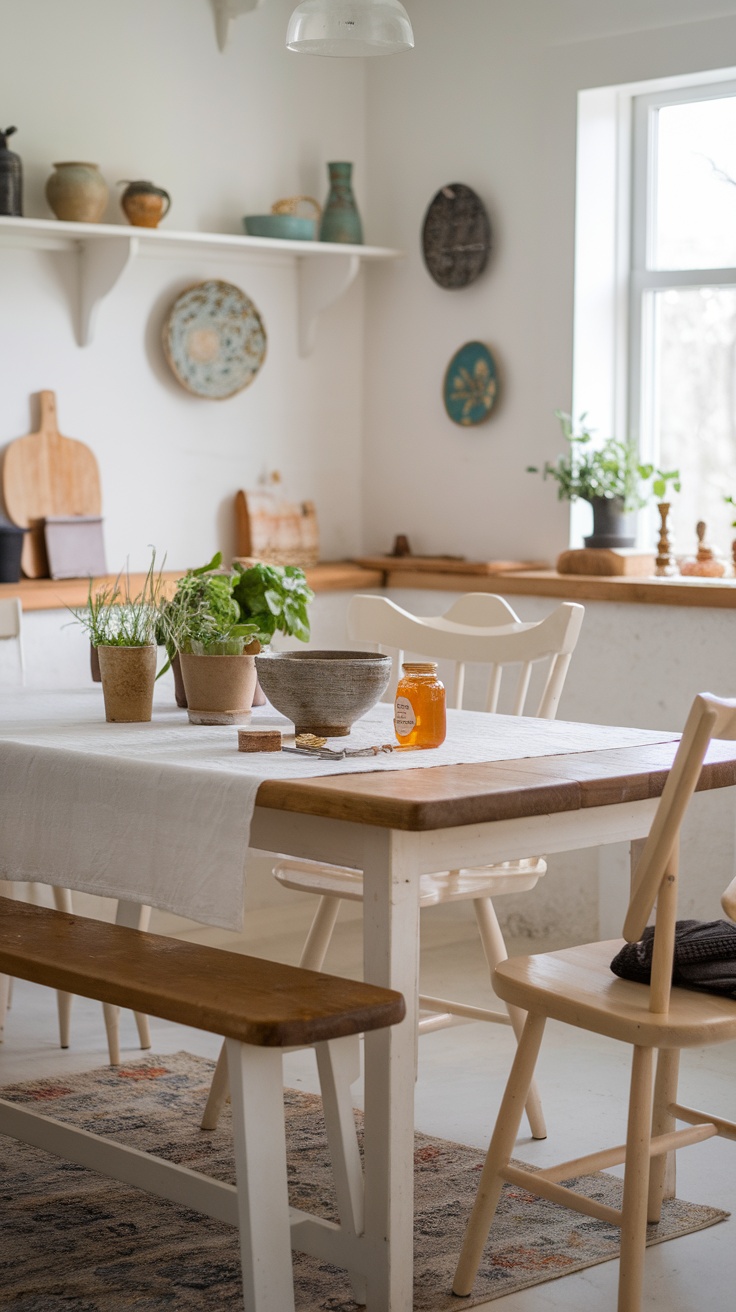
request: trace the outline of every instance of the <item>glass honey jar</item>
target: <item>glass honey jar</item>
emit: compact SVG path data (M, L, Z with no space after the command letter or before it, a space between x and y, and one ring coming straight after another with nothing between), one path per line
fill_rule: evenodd
M403 663L403 674L396 689L394 725L397 739L402 746L422 748L434 748L442 744L446 735L446 703L444 686L437 676L437 664L433 662Z

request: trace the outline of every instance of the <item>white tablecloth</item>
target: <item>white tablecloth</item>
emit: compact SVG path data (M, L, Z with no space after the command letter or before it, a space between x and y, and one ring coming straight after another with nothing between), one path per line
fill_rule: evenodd
M449 712L447 741L439 749L332 762L285 754L239 754L236 728L190 726L185 713L165 704L157 704L150 724L107 725L99 687L63 692L18 689L0 694L0 878L41 882L150 905L226 929L241 929L249 832L257 790L264 780L504 760L588 749L591 744L589 726L468 712ZM349 739L332 740L332 746L369 746L394 741L391 707L381 704L355 725ZM603 732L611 749L661 740L673 736L641 729L596 729L596 747ZM287 734L293 727L268 706L254 711L252 726L278 726Z

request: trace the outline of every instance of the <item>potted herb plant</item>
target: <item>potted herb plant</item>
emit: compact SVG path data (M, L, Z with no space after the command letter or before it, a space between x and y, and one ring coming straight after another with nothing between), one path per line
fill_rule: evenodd
M252 705L261 705L265 700L257 683L254 657L279 631L306 643L311 634L308 606L314 596L303 571L294 565L238 564L229 572L222 569L222 554L218 551L208 563L190 571L178 582L176 592L161 614L161 630L176 677L177 660L181 662L182 689L177 692L177 703L194 710L195 723L201 723L203 689L193 690L193 680L201 674L220 686L222 694L206 693L210 711L214 708L213 696L228 700L223 686L226 664L211 665L189 657L242 655L250 660L231 663L234 669L249 670L242 694L247 704L235 708L233 701L219 709L217 723L224 723L220 716L234 710L245 720ZM204 723L214 723L210 717Z
M170 661L179 658L190 722L198 724L235 724L244 722L250 715L256 681L254 655L260 648L257 638L258 625L253 622L241 622L240 609L233 595L234 575L221 569L221 552L205 565L190 571L178 581L174 595L161 610L158 637L163 637Z
M161 602L162 580L161 571L156 572L154 554L140 593L132 595L129 575L118 575L115 581L93 592L91 582L86 606L71 611L75 619L83 626L98 657L107 722L145 722L151 720L157 656L156 633Z
M540 471L538 466L527 466L527 472L542 473L543 478L552 478L558 484L558 499L572 501L579 499L589 502L593 512L593 533L583 539L586 547L626 547L634 545L634 537L624 532L624 517L627 512L644 506L652 494L661 500L670 481L679 492L679 471L661 471L652 465L639 462L635 443L610 437L598 446L594 445L592 431L585 422L586 414L581 415L576 433L572 417L563 411L555 411L569 448L553 463L547 461ZM648 493L643 492L643 487L652 478L652 483Z

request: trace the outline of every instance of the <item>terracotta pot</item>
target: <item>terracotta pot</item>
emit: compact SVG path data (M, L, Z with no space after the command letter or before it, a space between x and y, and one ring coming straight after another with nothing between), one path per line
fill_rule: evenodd
M227 656L208 656L182 652L180 658L188 706L190 723L206 725L244 724L250 718L256 682L255 658L251 655Z
M123 723L132 722L149 722L152 717L152 707L157 658L157 646L152 645L131 647L101 645L97 648L99 659L107 722Z
M175 698L177 707L187 709L187 698L181 668L180 656L177 651L171 661L171 667L174 680Z
M101 221L106 209L108 197L108 187L95 164L76 162L54 163L55 172L50 176L46 184L46 198L56 217L61 220L96 223Z
M131 225L152 228L156 228L170 207L170 198L168 193L150 182L141 180L127 183L126 189L121 198L121 206Z

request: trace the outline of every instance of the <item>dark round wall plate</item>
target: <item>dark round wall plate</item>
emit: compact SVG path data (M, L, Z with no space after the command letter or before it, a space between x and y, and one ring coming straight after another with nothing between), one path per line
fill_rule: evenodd
M456 289L464 287L476 280L485 269L491 248L491 226L484 205L472 188L460 183L453 183L442 187L432 200L425 216L422 232L422 249L427 269L434 280L444 289Z

